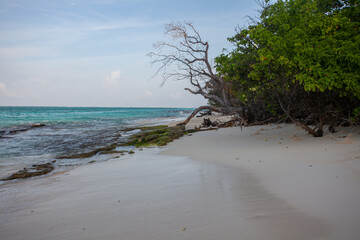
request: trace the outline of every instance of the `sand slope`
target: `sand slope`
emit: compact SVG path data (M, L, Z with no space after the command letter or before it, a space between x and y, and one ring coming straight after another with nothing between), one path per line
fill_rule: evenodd
M245 170L257 178L262 186L279 198L303 213L328 223L329 233L324 239L360 239L360 189L360 145L359 128L344 128L333 134L328 134L322 138L314 138L295 126L290 124L284 125L260 126L240 129L236 128L221 129L217 132L203 132L192 136L186 139L181 139L170 147L164 154L183 155L189 156L194 159L212 162L238 169ZM291 225L293 217L288 217L289 224ZM270 219L272 214L266 214Z

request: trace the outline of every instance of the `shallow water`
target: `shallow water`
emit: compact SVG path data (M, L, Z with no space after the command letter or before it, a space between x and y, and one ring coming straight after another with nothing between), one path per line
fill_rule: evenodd
M57 157L65 155L72 155L91 151L111 144L123 140L130 134L121 131L128 127L139 125L161 123L165 123L175 119L184 118L193 109L167 108L87 108L81 107L77 108L61 107L0 107L0 179L7 176L12 173L34 164L44 163L52 161ZM81 164L91 161L90 159L63 159L57 161L56 166L65 166ZM97 161L107 158L101 157L97 159Z

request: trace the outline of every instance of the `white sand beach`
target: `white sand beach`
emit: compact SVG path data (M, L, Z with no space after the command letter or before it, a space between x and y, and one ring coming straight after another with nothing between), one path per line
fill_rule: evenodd
M253 240L341 239L360 240L360 128L341 128L337 133L327 134L322 138L315 138L291 124L239 128L237 127L197 133L181 138L163 148L145 149L134 154L104 162L92 164L74 169L66 173L24 181L13 182L0 186L0 239L8 240L23 239L80 239L173 240L177 239L218 240L248 239Z

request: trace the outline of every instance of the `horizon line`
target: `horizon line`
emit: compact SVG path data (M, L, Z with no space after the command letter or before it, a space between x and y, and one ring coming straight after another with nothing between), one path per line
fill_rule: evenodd
M38 106L20 105L10 105L4 106L0 105L0 107L50 107L67 108L198 108L196 107L158 107L160 106L152 107L132 107L114 106L59 106L61 105L56 106L52 105L44 106Z

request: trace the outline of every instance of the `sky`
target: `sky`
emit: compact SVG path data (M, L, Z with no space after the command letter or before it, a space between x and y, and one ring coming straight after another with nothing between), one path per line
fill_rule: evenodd
M0 0L0 106L88 106L111 107L196 107L207 103L201 96L195 96L183 89L190 86L187 81L167 81L165 85L160 87L162 80L158 77L152 77L158 68L151 65L148 53L154 50L153 43L166 40L164 34L164 25L171 22L186 21L192 22L202 36L210 45L210 57L214 58L220 54L224 48L231 49L231 45L227 42L227 38L234 35L236 26L246 26L249 22L246 16L256 16L257 5L255 0L183 0L179 1L171 0L38 0Z

